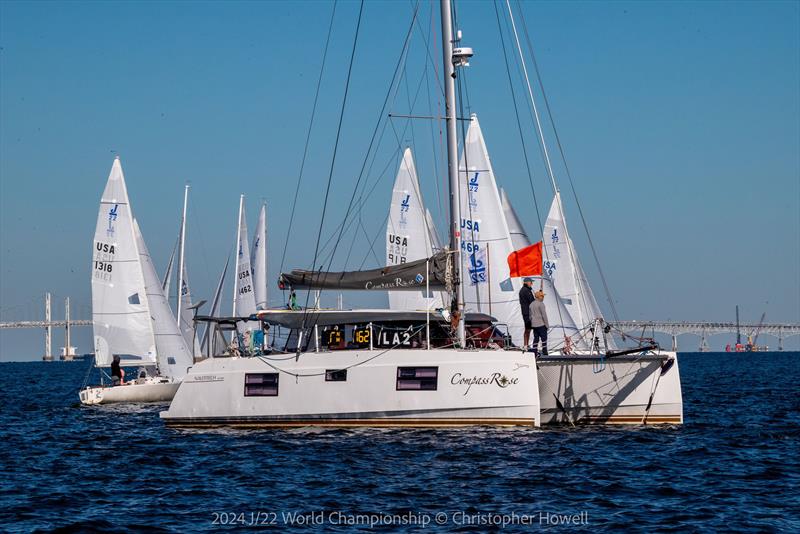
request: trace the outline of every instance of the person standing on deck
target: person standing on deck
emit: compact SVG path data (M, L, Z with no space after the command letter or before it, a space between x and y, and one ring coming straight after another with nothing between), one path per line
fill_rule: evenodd
M523 286L519 292L519 298L524 325L523 351L529 347L530 335L531 329L530 306L535 301L532 289L533 279L527 276L523 281Z
M539 290L534 293L535 299L530 306L530 323L532 327L534 335L533 346L533 352L539 355L538 348L540 338L542 343L541 355L548 355L547 344L547 337L549 326L546 310L543 300L545 295L543 291Z

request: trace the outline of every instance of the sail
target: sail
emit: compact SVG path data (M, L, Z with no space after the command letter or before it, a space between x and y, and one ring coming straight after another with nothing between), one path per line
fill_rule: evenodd
M162 280L162 288L164 291L165 295L169 295L169 292L171 284L171 280L176 253L180 243L180 233L170 257L166 271Z
M267 242L266 235L266 204L264 203L261 207L253 241L252 257L251 261L255 304L258 310L267 309L267 272L266 249Z
M525 230L504 189L500 187L500 197L503 210L507 223L511 240L516 251L530 245L531 243Z
M521 278L511 278L507 260L510 253L516 250L512 241L486 146L477 117L473 113L466 136L465 149L459 164L459 173L461 213L461 280L464 287L465 312L483 312L495 317L501 323L507 324L513 343L522 345L523 324L518 294L521 284Z
M193 363L192 355L179 329L163 290L151 258L138 225L134 219L134 231L143 272L146 297L150 310L150 317L156 350L159 375L180 380L184 377Z
M236 277L234 284L233 316L248 316L257 312L251 271L250 258L249 242L244 205L244 194L240 198L237 252L235 269Z
M534 289L542 289L545 294L544 303L550 326L551 346L560 346L564 337L572 336L577 333L578 329L567 310L562 300L559 296L551 280L534 275ZM519 250L532 244L505 190L501 188L500 192L501 202L508 225L510 237L515 249ZM573 337L571 345L575 348L585 348L577 338Z
M114 161L101 199L94 239L92 267L92 310L96 366L110 366L114 354L120 356L123 365L152 365L156 362L155 342L150 323L150 313L146 296L142 269L134 233L133 218L121 164L118 156Z
M560 193L556 192L544 228L543 242L544 246L544 271L553 281L556 289L575 323L580 326L585 326L602 315L578 260L573 244L568 235L562 211Z
M387 222L386 237L386 265L391 266L431 257L433 253L435 228L430 224L429 214L424 206L412 153L410 148L406 148L394 184L390 210ZM442 297L436 293L426 295L424 285L421 291L388 291L389 309L410 310L419 310L442 308Z
M188 277L186 263L184 260L182 282L180 316L180 330L188 347L192 350L192 355L200 356L200 346L197 337L194 322L194 310L190 309L192 305L192 299Z
M375 290L379 291L394 290L421 292L426 288L426 270L428 274L427 288L440 291L446 289L447 265L447 252L440 252L429 258L369 270L342 272L326 272L303 270L293 270L289 273L281 273L279 281L281 288L288 287L300 289Z
M230 254L228 254L224 268L220 276L212 301L210 315L213 317L218 317L220 313L222 291L227 272L229 266ZM209 343L210 328L214 330L212 339L217 340L222 338L221 334L214 327L215 323L206 323L201 343L203 356L214 352L214 343L217 341L212 341L211 351L209 351L208 343ZM221 342L224 344L224 338Z

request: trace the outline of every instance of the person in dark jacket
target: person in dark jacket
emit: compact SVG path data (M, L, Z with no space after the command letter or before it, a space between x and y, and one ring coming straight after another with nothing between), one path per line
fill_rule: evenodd
M529 345L531 328L530 311L530 305L535 301L532 289L533 279L527 276L523 281L523 286L519 292L519 298L524 325L524 330L523 351L527 349Z
M539 356L539 341L541 338L541 355L548 355L547 342L547 337L549 326L549 322L547 317L546 308L543 301L545 294L540 290L535 292L535 300L530 306L530 322L533 329L534 336L533 345L533 352Z
M120 355L114 355L113 360L111 366L111 371L112 385L115 386L119 385L124 384L124 379L125 373L120 364Z

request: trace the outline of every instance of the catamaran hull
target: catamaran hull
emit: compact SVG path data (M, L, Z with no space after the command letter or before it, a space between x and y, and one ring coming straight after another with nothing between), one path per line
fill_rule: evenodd
M614 357L601 360L596 357L566 356L541 357L537 362L542 424L683 424L682 394L677 357L675 352L662 352L658 354Z
M178 427L234 426L239 427L289 427L312 426L341 427L365 426L376 427L451 427L475 425L539 425L539 396L534 357L517 352L502 351L411 350L398 349L382 354L378 351L356 351L302 354L297 362L291 356L273 360L258 358L215 358L196 364L184 380L169 408L160 415L167 425ZM248 396L245 381L264 373L278 376L275 396ZM402 389L409 384L399 377L400 368L425 369L425 389ZM326 380L326 370L347 369L346 381ZM430 380L435 375L432 387Z
M174 397L181 382L161 382L159 383L146 383L138 384L134 383L111 387L89 387L80 391L80 402L85 405L93 405L115 403L145 403L170 402Z

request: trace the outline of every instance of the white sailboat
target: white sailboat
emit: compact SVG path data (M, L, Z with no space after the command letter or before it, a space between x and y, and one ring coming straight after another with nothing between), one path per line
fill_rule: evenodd
M115 355L120 356L122 367L138 366L139 370L137 377L125 385L113 387L98 386L81 389L80 399L83 404L97 404L113 402L149 402L170 400L177 389L178 381L186 371L186 361L180 359L180 354L159 355L160 337L164 327L160 304L150 297L159 293L163 296L162 286L151 264L147 265L142 256L143 243L132 213L119 157L114 160L101 200L95 234L92 270L92 295L95 348L95 366L102 368L109 367ZM177 326L170 311L169 322L177 331Z
M297 287L378 290L407 290L418 293L423 287L452 291L454 315L447 318L427 312L394 310L268 310L259 312L260 320L292 330L282 352L252 357L210 358L193 366L162 419L170 426L211 426L215 425L254 426L416 426L523 425L539 426L539 395L535 359L531 354L489 348L490 344L467 350L466 325L492 328L491 318L484 314L464 314L458 275L461 238L457 228L461 220L458 192L459 179L456 134L455 69L465 66L472 50L454 47L450 0L441 1L443 80L446 96L448 173L450 188L450 250L422 260L387 266L368 271L333 273L296 270L282 276L282 282Z
M251 264L255 305L258 310L267 309L267 260L266 256L267 246L267 226L266 203L264 202L261 207L253 241Z
M393 188L389 215L387 220L386 237L386 265L398 265L413 261L431 257L436 249L440 249L430 213L425 209L411 149L405 148ZM441 292L426 294L424 287L422 291L388 291L389 308L395 310L432 310L443 307Z

